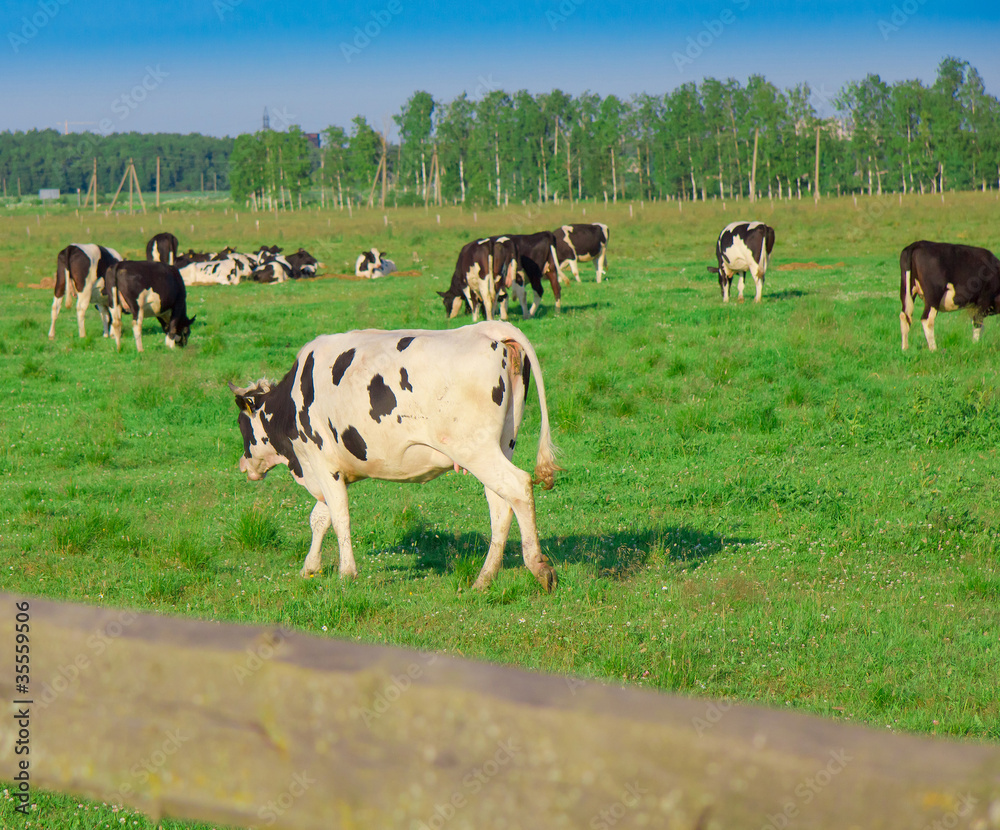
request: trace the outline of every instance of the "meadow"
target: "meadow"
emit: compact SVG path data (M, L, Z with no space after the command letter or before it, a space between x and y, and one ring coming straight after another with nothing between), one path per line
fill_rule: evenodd
M898 254L907 243L923 237L1000 249L997 193L992 192L811 201L545 205L478 211L458 208L252 213L219 205L178 207L145 215L7 211L0 224L0 590L202 619L290 626L316 635L398 645L683 695L788 708L883 729L990 742L1000 741L1000 599L998 478L1000 474L1000 320L988 319L978 345L965 312L937 317L938 352L929 352L918 324L907 352L900 351ZM548 289L536 319L511 315L539 353L561 465L554 490L536 492L540 542L559 573L559 589L547 596L523 566L515 522L500 576L485 593L469 590L488 548L489 518L481 484L453 472L422 486L368 481L349 491L359 579L346 585L337 578L335 537L325 540L323 575L306 581L297 576L308 546L311 497L280 467L255 484L237 471L242 445L229 383L282 377L302 345L318 334L360 328L453 328L435 291L446 290L460 245L479 235L553 228L569 220L610 224L609 277L596 285L590 263L563 293L563 313L556 315ZM97 312L88 311L86 339L77 338L74 310L62 311L54 342L47 339L52 292L37 285L54 274L56 252L71 241L94 241L140 257L149 235L171 229L185 249L304 247L325 263L326 277L278 285L189 288L189 313L198 316L187 349L167 351L157 324L147 320L142 356L127 335L120 353L101 335ZM711 266L717 232L736 217L768 221L778 233L762 303L724 304ZM31 827L156 826L140 814L41 793ZM345 278L358 252L373 244L388 253L404 273L372 282ZM532 391L514 462L530 471L537 445L538 405ZM12 804L0 798L0 824L13 824Z

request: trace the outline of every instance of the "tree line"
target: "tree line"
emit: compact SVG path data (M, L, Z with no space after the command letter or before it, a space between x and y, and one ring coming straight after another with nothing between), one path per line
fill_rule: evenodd
M931 84L912 79L889 84L873 73L832 93L815 93L805 82L784 90L756 74L743 83L733 79L686 83L663 95L601 96L588 92L575 96L557 90L536 94L489 89L441 102L425 91L414 92L393 119L397 140L388 141L389 124L373 125L359 115L347 127L331 126L322 131L321 148L314 147L298 126L223 139L200 136L121 134L98 137L87 133L63 136L52 130L0 134L0 174L9 190L15 174L28 192L45 186L87 190L94 155L98 160L101 190L116 186L129 158L135 158L141 181L152 187L155 156L162 157L162 190L229 189L235 202L260 208L295 207L304 199L334 205L457 203L502 205L511 201L797 197L813 194L922 192L1000 187L1000 101L987 93L980 73L965 60L944 57Z
M156 188L157 160L160 159L160 187L162 191L229 190L230 157L234 141L230 138L216 138L198 134L144 133L113 133L102 135L88 132L63 134L54 129L0 133L0 187L4 196L33 194L44 188L57 188L64 193L88 193L96 159L98 193L114 193L121 182L130 159L134 160L140 186L145 192Z
M1000 101L987 93L980 73L967 62L950 56L941 61L933 84L910 80L889 84L873 73L828 95L816 95L805 82L783 91L760 75L751 76L745 85L733 79L686 83L663 95L639 94L626 100L613 95L488 91L474 99L464 93L450 101L437 101L426 91L415 92L393 118L399 139L393 144L361 115L346 129L334 125L323 131L322 149L310 156L303 139L292 131L283 137L261 133L238 138L252 163L233 155L233 198L273 206L284 181L290 192L307 185L320 188L320 198L343 206L346 200L371 204L464 203L501 205L508 202L589 199L677 199L795 197L813 193L850 193L925 192L1000 187ZM835 115L820 116L817 106L831 109Z

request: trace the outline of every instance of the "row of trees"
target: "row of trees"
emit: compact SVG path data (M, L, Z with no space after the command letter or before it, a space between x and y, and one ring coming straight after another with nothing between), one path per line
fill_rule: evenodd
M817 95L804 83L782 91L761 76L751 76L745 86L732 79L687 83L664 95L638 94L627 100L587 93L574 97L558 90L541 94L489 90L475 100L464 94L448 102L436 101L427 91L414 93L394 119L399 139L393 145L361 116L354 119L349 132L333 126L324 130L322 150L310 161L311 181L341 205L346 197L374 203L388 197L394 204L447 201L498 204L510 201L568 199L785 197L813 192L817 178L821 193L936 191L1000 186L1000 101L986 93L981 75L968 62L949 57L941 61L935 81L929 87L916 79L888 84L875 74L847 84L835 94ZM265 148L287 140L260 134L240 138L258 147L253 163L258 178L248 175L243 190L234 186L234 198L276 193L281 175L259 162ZM304 184L305 149L294 162L296 180ZM285 149L285 180L289 179L289 151ZM836 115L821 116L819 110L832 110Z
M613 95L487 91L442 102L423 90L413 94L393 119L399 140L387 142L388 123L380 131L358 115L347 128L332 125L323 131L321 150L312 146L298 127L219 140L202 136L118 134L101 138L87 133L64 137L53 131L0 134L0 174L9 189L16 175L27 192L41 187L88 188L92 155L98 158L101 189L115 186L129 158L135 158L141 181L152 187L156 155L162 158L162 189L230 188L236 202L269 207L300 204L305 191L342 206L357 202L401 204L456 202L478 204L564 199L784 197L812 192L818 183L821 193L927 191L1000 186L1000 101L986 92L981 75L968 62L949 57L941 61L933 84L912 80L889 84L875 74L849 83L834 94L816 94L804 83L783 91L761 76L751 76L745 85L733 79L684 84L664 95L638 94L626 100Z
M156 159L160 158L160 186L162 191L229 190L230 155L235 141L231 138L217 138L196 134L173 134L113 133L103 136L88 132L63 134L53 129L0 133L0 192L11 195L35 193L42 188L57 188L64 192L88 191L96 158L99 192L114 192L121 180L130 159L134 159L141 189L153 191L156 184Z

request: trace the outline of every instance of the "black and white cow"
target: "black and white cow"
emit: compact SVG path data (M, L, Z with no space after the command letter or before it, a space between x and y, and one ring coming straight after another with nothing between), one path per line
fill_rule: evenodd
M530 234L509 235L515 246L518 265L518 277L525 289L530 285L534 294L534 301L524 316L534 316L540 305L540 299L544 292L543 278L548 279L553 292L557 312L561 311L561 288L559 282L559 265L555 235L547 230Z
M908 337L914 311L914 297L923 296L924 306L921 321L929 349L936 350L934 323L938 311L950 311L966 308L972 309L973 341L978 343L985 317L1000 313L1000 261L991 251L979 247L921 240L914 242L902 250L900 257L901 284L900 291L902 307L900 318L903 351L908 348Z
M143 352L141 334L144 315L148 312L156 317L166 335L165 343L168 348L186 345L194 318L188 319L186 315L186 288L177 267L157 262L124 261L113 265L108 269L105 279L105 289L108 297L112 320L111 330L116 342L116 348L120 351L122 330L122 313L127 312L133 316L133 332L138 352Z
M235 255L221 260L212 260L201 262L190 262L179 267L179 272L185 285L213 284L236 285L240 283L245 276L249 276L252 271L252 267L246 257L239 259L240 255Z
M760 302L768 260L775 242L775 234L774 229L759 221L735 221L726 226L718 237L716 249L718 267L708 267L709 272L717 273L724 302L728 302L730 298L730 290L734 274L739 273L738 288L738 302L744 302L744 275L748 270L754 280L756 289L755 302Z
M599 284L607 270L606 249L609 238L608 225L601 223L583 224L564 225L554 231L560 271L568 264L577 282L581 282L577 263L595 260L596 280Z
M104 290L104 278L109 265L122 260L122 256L113 249L89 243L67 245L57 256L57 265L49 335L50 340L54 339L56 320L64 303L68 308L74 294L77 298L77 310L78 332L81 338L85 337L85 313L92 300L101 316L103 325L103 336L108 337L111 319Z
M486 322L450 330L355 331L319 337L302 347L291 370L276 385L263 380L243 390L230 384L237 400L244 453L239 468L252 480L261 480L274 465L287 464L295 481L305 487L317 501L309 519L313 538L300 575L307 577L321 570L321 541L332 523L338 538L340 577L353 578L358 574L351 542L347 485L368 478L402 482L424 483L449 470L467 470L483 483L491 517L492 534L488 555L473 587L485 589L500 569L511 520L515 515L521 529L523 562L548 592L557 585L556 573L538 544L532 477L511 463L533 368L541 412L541 431L533 479L547 489L553 485L556 463L540 366L532 345L516 327L502 322Z
M253 281L261 283L282 283L292 278L293 268L287 259L279 253L269 251L262 249L257 255L258 263L249 277Z
M178 238L171 233L164 232L155 235L147 242L146 251L146 260L165 263L172 265L176 264L178 248Z
M300 247L298 251L286 257L287 260L292 268L292 278L295 279L315 277L317 268L320 264L312 255Z
M501 320L507 320L507 289L516 289L517 261L517 250L509 236L496 236L471 241L461 248L448 292L437 292L442 299L449 318L454 318L465 306L471 310L474 323L478 318L479 308L483 307L488 321L492 320L498 305ZM527 317L523 286L519 286L519 300Z
M396 271L396 265L375 247L360 254L356 260L355 275L371 279L375 279Z

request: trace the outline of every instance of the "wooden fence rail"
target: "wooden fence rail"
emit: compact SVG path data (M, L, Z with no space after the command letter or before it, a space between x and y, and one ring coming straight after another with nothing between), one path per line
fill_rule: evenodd
M0 720L0 778L42 787L133 806L151 815L183 817L230 824L296 828L660 828L891 828L1000 830L1000 747L886 733L800 714L657 694L393 648L367 646L278 629L217 624L0 594L1 691L11 713ZM27 602L30 632L30 677L27 694L17 690L12 670L17 604Z

